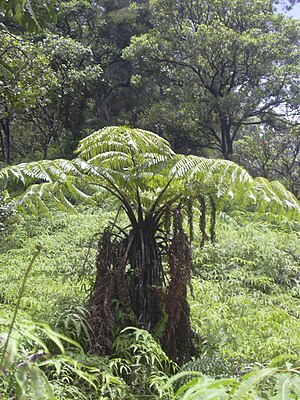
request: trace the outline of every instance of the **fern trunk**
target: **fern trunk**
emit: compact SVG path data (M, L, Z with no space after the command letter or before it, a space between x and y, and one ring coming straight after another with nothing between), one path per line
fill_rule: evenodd
M190 324L190 312L187 299L187 286L189 282L192 263L190 245L187 237L183 231L181 216L178 210L174 220L174 230L168 254L164 254L165 264L169 259L169 266L168 270L170 283L166 287L163 257L164 248L158 236L159 227L155 215L149 215L127 234L124 239L120 239L120 234L114 236L119 238L113 240L114 234L107 229L99 243L98 255L96 263L97 269L96 281L91 299L91 324L93 331L93 337L92 350L101 354L108 354L111 350L114 338L118 330L130 325L135 325L150 332L157 331L157 326L168 316L167 324L161 338L163 348L174 361L182 363L190 359L196 353L192 342L193 334ZM113 305L116 301L125 319L120 318L116 315Z

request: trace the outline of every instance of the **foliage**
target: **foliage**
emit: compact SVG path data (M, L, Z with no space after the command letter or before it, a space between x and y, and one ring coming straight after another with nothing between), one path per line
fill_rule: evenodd
M286 186L290 190L297 196L299 196L300 156L300 138L299 127L291 128L289 125L281 124L274 127L261 127L261 129L255 128L249 129L244 132L240 140L236 140L237 152L235 158L237 162L244 166L254 175L259 176L263 176L269 179L280 179Z
M91 300L91 311L90 322L93 334L92 348L100 354L110 352L115 333L115 316L112 302L117 301L128 315L125 326L133 323L129 310L133 312L135 323L151 332L167 316L166 326L161 338L164 348L169 356L179 363L186 361L195 353L189 319L189 307L187 303L187 291L192 265L190 245L183 229L182 210L186 207L192 212L192 201L205 203L204 194L210 199L211 211L210 239L214 242L216 213L231 196L238 203L247 196L254 199L256 194L264 208L270 206L277 211L286 207L298 216L299 206L295 198L278 183L270 183L260 178L254 180L243 169L228 161L203 159L195 156L185 156L175 155L167 141L150 132L120 127L110 127L96 132L81 141L78 149L79 157L73 161L59 160L35 162L1 169L0 180L5 184L20 180L29 187L18 203L21 207L48 212L43 197L63 207L72 207L70 196L96 205L99 194L97 187L103 188L117 199L130 224L124 228L118 226L117 220L105 230L99 242L96 264L97 273ZM168 259L170 282L166 286L164 261ZM163 229L162 225L170 222L170 216L173 222L173 230ZM186 345L184 349L179 346L184 338ZM202 209L202 220L206 218ZM188 196L191 202L184 201Z
M95 63L93 53L90 47L82 44L71 38L65 38L52 34L47 34L39 44L39 48L43 55L48 59L54 79L47 87L47 91L43 95L22 119L30 122L37 126L40 132L43 151L43 158L47 158L49 146L55 141L59 143L63 134L66 130L70 129L72 133L72 140L78 140L81 128L85 120L85 113L89 99L92 97L93 90L102 73L102 69L99 65Z
M96 204L99 197L97 186L103 188L119 201L129 223L125 228L119 227L117 220L106 229L99 241L96 265L96 279L90 302L90 323L92 331L92 349L100 354L110 352L117 328L113 303L118 302L125 316L124 325L137 324L151 332L167 318L161 337L164 349L175 362L182 363L195 354L189 317L189 306L187 302L187 286L190 280L192 265L190 244L183 228L182 212L187 205L190 215L193 207L191 201L205 203L204 195L209 196L211 208L210 234L213 242L215 237L214 229L217 208L221 208L225 201L231 197L236 199L237 203L247 195L255 199L255 194L262 195L261 204L269 202L274 209L287 206L297 215L299 207L295 198L276 182L273 185L262 179L253 180L243 169L228 161L202 159L194 156L187 157L174 154L166 141L150 132L126 128L110 127L96 132L81 141L78 149L79 157L73 161L61 160L35 162L2 169L0 179L5 184L16 178L30 187L20 199L19 205L47 212L48 208L43 197L65 207L71 206L70 197ZM165 284L164 261L168 261L169 285ZM206 217L202 208L201 234L206 234L203 221ZM171 217L174 229L162 228L163 223L170 225ZM192 214L190 216L190 235L192 239ZM180 345L184 337L186 345L184 349ZM186 204L184 199L188 196L191 200Z
M187 110L187 113L181 113L185 117L191 117L190 124L195 129L194 136L198 135L199 144L220 152L226 158L230 158L233 152L233 145L238 133L244 125L260 124L274 118L281 119L286 115L290 116L296 113L297 95L298 59L299 21L275 13L270 1L241 1L233 0L225 3L219 0L211 1L164 1L157 0L152 2L152 20L153 28L148 33L132 38L130 46L125 49L124 55L133 62L139 75L154 78L152 88L155 97L156 90L160 93L159 102L167 97L176 110ZM180 121L180 113L176 119Z
M26 112L35 105L37 100L42 97L51 81L55 82L55 78L50 70L47 58L43 55L38 46L19 36L9 33L2 28L0 42L1 53L0 74L0 109L1 113L0 120L0 142L2 157L2 161L9 164L11 160L11 136L10 127L12 120Z
M72 398L77 399L86 398L85 391L90 390L92 399L100 391L101 383L101 370L96 367L92 367L82 364L79 360L82 349L77 343L63 335L53 331L46 323L35 323L31 321L23 321L16 325L10 340L5 365L1 372L1 394L10 398L24 399L29 398L36 400L45 399L58 399L56 398L68 399ZM67 343L74 349L72 355L66 354L63 342ZM5 320L1 320L2 328L9 323ZM111 384L118 383L117 377ZM109 372L105 378L109 380Z
M244 135L244 121L240 127L242 112L251 126L262 123L274 125L274 120L286 120L292 124L296 121L283 108L272 105L259 116L249 117L253 104L268 105L258 99L261 91L272 88L274 92L280 87L280 77L286 74L285 85L280 94L290 103L289 111L297 113L297 67L292 73L292 59L298 55L290 50L296 38L297 27L291 27L295 23L273 12L271 6L279 1L268 2L251 1L245 9L241 2L235 6L235 2L222 8L222 2L203 5L202 13L193 12L193 3L189 9L189 2L171 2L156 10L155 2L126 0L100 1L95 4L89 1L61 1L57 8L55 1L41 3L36 0L21 3L17 1L3 2L1 19L6 29L3 33L25 43L30 39L35 43L43 43L43 56L49 59L53 67L51 71L59 82L54 83L54 78L39 86L41 91L29 107L13 114L13 121L4 123L5 148L11 147L10 153L2 158L13 163L46 157L72 157L72 152L80 139L91 132L93 128L116 124L124 124L154 130L170 140L173 148L180 152L212 156L221 145L213 135L225 131L230 126L233 142ZM212 88L217 89L218 83L231 72L230 62L237 61L235 71L241 74L245 62L249 61L248 69L250 76L242 91L238 83L228 95L215 97L201 87L197 74L184 65L176 65L188 52L190 41L193 50L199 46L196 31L193 39L192 31L185 32L185 10L181 24L169 18L177 6L191 10L191 19L197 25L199 13L203 16L200 44L208 39L210 45L202 48L200 65L204 66L206 57L211 61L211 55L224 63L224 72L215 62L207 67L208 84L210 71L212 67L211 79L215 76ZM168 56L168 64L141 61L143 57L150 58L152 51L142 54L142 47L153 45L142 39L155 36L160 28L169 45L163 55ZM218 30L218 17L233 35L233 43L229 42L226 49L218 51L218 35L207 35L206 30ZM55 6L58 20L47 24L47 33L40 31L29 36L28 29L32 32L37 23L44 27ZM266 26L276 31L270 44L268 33L264 39L254 33L261 29L261 21L268 20ZM91 53L81 63L77 56L79 47ZM231 121L223 120L223 128L217 125L220 112L230 115ZM141 45L135 53L133 44L127 49L132 37L137 37ZM287 157L283 156L280 170L288 172ZM21 57L16 50L13 54L14 66L19 65ZM261 84L256 86L255 71L262 74ZM244 158L237 147L234 156L234 160ZM293 5L295 1L280 1L282 7ZM208 8L216 11L216 19L210 19ZM267 63L271 59L279 63L278 69L273 62L269 71ZM285 184L294 182L294 174L290 174L289 182L281 176ZM66 66L66 59L60 55L62 47L70 63ZM275 127L274 134L282 137L281 128ZM23 25L16 24L17 17L25 19ZM27 52L30 64L35 54ZM283 40L274 37L284 31ZM284 50L288 57L280 59ZM6 67L1 55L0 65ZM206 112L209 107L213 109L213 113ZM123 50L130 58L122 56ZM249 9L252 17L246 17ZM268 92L263 98L271 98ZM205 53L208 48L212 49L211 53ZM153 53L157 58L158 53L155 49ZM251 56L256 59L251 65ZM272 110L277 114L273 119ZM31 27L26 23L31 19ZM163 44L158 39L158 47ZM177 58L172 59L173 51ZM184 59L185 64L192 60ZM68 76L61 74L63 69ZM73 47L71 54L67 49ZM284 42L284 46L276 45ZM255 140L260 141L256 134ZM39 79L33 85L38 85ZM261 58L259 51L263 51ZM265 77L269 83L265 84ZM195 59L195 50L192 55Z
M213 399L218 400L222 399L231 400L245 399L249 400L260 399L294 399L298 398L300 392L299 370L294 368L288 363L287 367L283 369L272 368L256 369L245 375L240 380L232 379L222 379L214 380L209 377L193 371L183 371L170 378L165 387L168 388L180 379L195 376L182 385L172 393L171 399L193 400L200 399ZM272 388L269 392L261 390L260 385L271 379L275 379L275 384L271 384Z
M15 206L0 201L0 229L14 223L0 243L0 316L4 317L0 342L6 370L0 372L1 395L6 398L115 399L235 398L258 399L299 398L299 239L298 226L299 204L279 183L253 177L233 163L175 154L165 141L148 132L123 128L108 128L81 141L78 159L35 162L0 170L0 190L7 185L21 210L36 214L15 219L8 215ZM1 4L2 34L0 66L1 150L5 164L21 156L21 161L31 160L34 152L43 150L44 155L69 158L79 139L90 133L91 127L119 123L154 129L170 139L174 149L182 149L187 153L214 154L217 148L228 158L236 139L235 159L247 166L251 174L269 179L280 178L296 195L298 190L298 130L285 127L294 125L298 102L298 44L299 24L273 12L274 1L229 2L155 1L103 0L96 2L71 0L60 2L57 23L48 25L49 31L27 36L46 25L54 15L55 2L10 1ZM82 352L80 345L86 350L102 348L93 332L100 314L100 338L109 338L110 358ZM25 270L39 241L44 243L42 256L38 266ZM183 340L194 345L199 354L178 373L172 358L181 363L194 353L192 346L181 347ZM78 210L74 203L83 202L101 208L95 212L85 206ZM254 221L244 209L265 213ZM104 189L114 196L114 201L103 198ZM18 296L21 281L28 283ZM52 206L63 210L52 215ZM130 323L138 327L121 330ZM189 307L192 315L192 329L189 323ZM131 46L121 55L134 35ZM187 302L188 285L192 294ZM190 244L195 256L191 259ZM23 182L27 189L23 197Z
M239 222L229 219L221 229L222 234L215 246L205 245L205 252L195 249L195 269L197 277L194 282L194 297L191 301L192 318L196 332L200 335L199 347L201 352L212 358L222 358L226 373L229 367L227 362L231 362L231 374L238 374L254 363L267 363L280 354L299 356L298 335L299 273L299 233L284 231L272 226L267 227L266 223L246 221L245 215Z
M92 235L97 233L112 216L109 211L105 212L100 208L100 214L86 210L79 214L69 215L63 212L59 212L46 218L31 217L19 218L17 223L6 239L0 243L1 285L1 297L0 315L7 318L11 315L12 308L16 303L17 295L21 280L25 272L25 265L29 260L34 251L37 243L43 242L43 256L38 267L34 267L30 274L24 295L21 302L20 318L43 320L70 336L76 339L75 331L80 328L75 323L82 325L78 318L82 313L78 313L79 304L83 304L88 296L91 282L94 278L94 260L96 248L96 239L92 240ZM60 312L69 316L68 330L64 330L64 324L59 316ZM72 318L72 309L76 316Z
M56 1L52 0L42 1L38 0L30 1L32 0L8 2L3 0L0 3L0 8L1 12L0 15L1 19L12 18L20 25L27 28L31 32L37 32L44 28L46 24L52 21L56 22Z
M67 341L74 346L79 347L76 343L62 335L52 331L48 325L44 323L34 323L30 321L25 321L21 324L19 323L15 324L11 335L6 337L5 333L1 333L2 345L8 340L8 346L3 354L3 347L2 350L2 357L4 361L1 366L1 373L2 377L1 384L1 392L13 395L13 393L20 398L25 398L29 389L35 399L39 399L46 395L50 398L54 398L54 394L48 379L42 369L39 368L38 362L43 358L49 356L50 352L48 345L44 338L48 341L53 350L58 348L64 354L64 347L61 341ZM8 321L1 319L1 329L12 323ZM59 362L64 362L63 358Z
M198 395L219 394L225 387L234 393L249 376L243 376L254 369L255 382L249 388L257 393L257 398L271 398L275 396L276 390L288 386L290 379L297 376L299 353L299 288L297 278L299 270L299 236L297 224L282 220L267 223L262 216L253 221L253 214L230 215L221 212L217 226L217 242L212 246L206 243L203 249L199 249L200 229L194 224L194 261L197 273L192 281L194 297L189 300L192 314L193 328L200 336L196 344L201 355L183 367L183 376L178 376L169 383L168 379L177 371L148 332L133 328L116 335L111 359L80 353L72 343L64 342L65 355L60 355L57 347L39 323L29 322L24 323L23 318L46 321L61 334L75 338L77 329L81 329L82 343L84 347L86 313L81 305L86 303L85 293L89 293L95 272L94 259L96 251L96 237L91 241L92 235L107 226L109 219L113 220L112 203L106 200L107 205L98 212L89 208L82 209L80 213L69 215L63 212L51 213L47 219L30 216L20 220L5 243L1 242L1 267L2 271L0 312L9 325L9 318L24 271L24 265L30 257L38 240L44 243L43 255L40 259L38 267L32 270L19 312L19 320L16 326L21 332L19 351L15 364L44 349L42 345L37 349L34 343L40 340L47 345L50 354L38 360L38 368L45 373L53 391L58 398L93 399L143 398L148 395L153 398L172 399L180 389L181 397L189 390ZM92 374L90 378L97 388L91 386L74 372L75 365L82 371ZM263 368L272 368L274 372L264 380L258 381ZM1 389L5 398L11 398L7 391L10 383L4 378ZM26 334L27 329L38 337L31 340L29 344ZM28 360L30 368L37 368L34 360ZM270 285L265 287L261 284L267 277ZM15 377L13 365L8 376ZM294 368L285 366L286 362L294 363ZM55 365L62 368L57 376ZM123 318L119 307L117 318ZM119 221L125 227L125 218ZM194 371L199 375L191 375L189 371ZM28 390L30 382L27 378L26 383ZM156 332L159 338L159 328Z
M162 386L166 383L169 374L178 370L178 366L168 358L151 334L144 330L128 327L123 330L115 340L113 348L118 358L112 357L111 364L113 371L117 371L131 389L133 397L151 395L155 398L162 398L163 393Z

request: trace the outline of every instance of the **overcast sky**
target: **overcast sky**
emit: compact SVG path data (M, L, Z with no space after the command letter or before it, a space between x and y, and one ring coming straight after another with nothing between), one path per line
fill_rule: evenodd
M300 3L296 4L293 8L293 9L287 14L296 18L300 18L300 4L298 4Z

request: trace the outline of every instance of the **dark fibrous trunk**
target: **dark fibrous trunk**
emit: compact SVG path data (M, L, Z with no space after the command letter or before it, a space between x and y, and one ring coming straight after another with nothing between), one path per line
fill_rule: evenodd
M126 323L151 331L162 317L162 307L161 303L162 293L163 273L161 251L156 242L153 230L149 227L150 223L147 227L139 227L131 231L129 235L124 238L115 239L113 233L107 230L99 241L98 252L96 262L96 279L90 302L91 314L90 324L93 332L92 350L105 355L110 351L116 330L116 320L112 304L117 301L121 309L132 317Z
M10 119L0 120L1 141L0 139L0 141L2 152L2 159L3 163L8 164L10 164L11 158L11 149L10 128Z
M96 263L96 279L90 303L91 316L90 323L93 334L91 350L99 354L109 354L116 334L120 328L113 305L117 301L119 308L125 315L121 328L130 325L134 325L153 333L167 314L168 317L167 326L161 338L162 347L173 360L179 363L187 361L195 352L192 340L193 334L190 324L190 312L187 297L187 286L190 281L192 262L190 244L182 226L182 217L179 211L175 210L173 228L173 237L171 241L165 237L160 235L160 218L166 218L165 222L170 230L169 209L165 209L160 212L147 215L134 225L128 234L122 229L116 234L107 228L99 242L98 253ZM168 254L169 261L169 278L170 282L167 288L165 280L163 266Z
M126 276L130 298L131 306L137 318L138 326L149 331L151 331L161 318L161 303L163 276L163 270L162 265L161 252L156 242L154 234L149 228L144 227L134 232L135 238L130 249L128 260L130 268Z

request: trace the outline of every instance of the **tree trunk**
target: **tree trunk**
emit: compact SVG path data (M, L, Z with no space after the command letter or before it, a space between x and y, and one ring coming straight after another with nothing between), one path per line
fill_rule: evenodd
M224 157L226 160L230 160L231 157L233 152L233 141L230 133L231 129L231 126L228 120L228 117L224 116L226 117L221 117L221 145L222 153Z
M2 157L2 161L6 164L10 164L11 160L11 151L10 130L10 119L0 120L1 139Z
M135 236L129 255L128 260L131 267L131 272L127 274L128 284L128 288L130 296L131 306L136 316L139 327L151 331L162 317L162 307L161 303L163 278L162 263L161 256L155 238L154 234L149 233L150 229L148 229L148 233L145 228L137 230L134 234Z
M127 235L122 229L121 232L126 235L124 239L120 238L120 234L115 234L107 229L99 242L98 254L96 262L97 274L90 305L90 324L92 328L92 351L102 354L110 354L114 337L118 329L131 325L136 325L140 328L153 332L164 330L164 321L167 315L166 329L158 335L161 339L163 348L172 359L181 364L189 360L195 353L193 342L193 333L190 323L190 312L187 297L187 286L190 280L192 262L190 245L182 227L182 216L178 210L174 219L174 230L173 237L169 251L170 283L164 288L165 284L163 271L162 248L157 240L158 227L154 213L143 218ZM113 305L116 301L119 306L118 317ZM164 294L167 290L167 299ZM124 318L120 317L120 312Z

